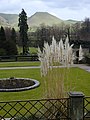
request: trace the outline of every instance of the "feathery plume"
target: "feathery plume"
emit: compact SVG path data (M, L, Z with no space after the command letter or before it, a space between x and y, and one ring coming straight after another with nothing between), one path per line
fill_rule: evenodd
M80 44L79 53L79 61L83 59L83 51L81 46Z

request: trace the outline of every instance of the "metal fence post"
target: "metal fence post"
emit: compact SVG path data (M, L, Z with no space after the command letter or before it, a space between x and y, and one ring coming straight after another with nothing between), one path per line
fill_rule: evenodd
M81 92L69 92L69 99L70 97L69 105L70 109L69 110L69 116L71 119L72 120L83 120L84 111L83 108L83 103L84 105L83 101L84 102L83 98L84 100L84 94Z

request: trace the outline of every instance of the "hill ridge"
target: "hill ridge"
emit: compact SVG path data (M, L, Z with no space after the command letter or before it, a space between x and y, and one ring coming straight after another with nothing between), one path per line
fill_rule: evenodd
M35 25L33 26L38 26L43 23L46 25L52 26L54 24L58 24L64 21L51 14L47 12L36 12L36 13L32 15L32 16L28 18L28 22L31 26Z
M57 25L63 23L68 24L72 24L78 21L73 20L69 19L71 20L63 20L53 15L48 12L37 12L35 13L29 17L28 18L28 23L29 27L34 27L34 26L38 27L40 25L44 23L46 25L51 26L57 24ZM18 21L19 15L18 14L14 14L0 13L0 25L4 25L13 27L17 27L18 29ZM3 23L2 21L3 18Z

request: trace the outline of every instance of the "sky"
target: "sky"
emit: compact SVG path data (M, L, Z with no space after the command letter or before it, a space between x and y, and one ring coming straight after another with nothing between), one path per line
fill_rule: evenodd
M73 19L74 20L83 20L87 17L89 17L90 19L90 0L0 0L0 13L18 14L21 13L22 9L23 8L27 14L28 17L32 16L34 13L39 12L47 12L58 17L59 18L63 20Z

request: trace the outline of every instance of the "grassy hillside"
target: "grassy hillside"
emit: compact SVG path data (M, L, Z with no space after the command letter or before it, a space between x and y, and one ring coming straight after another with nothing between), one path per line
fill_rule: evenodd
M8 14L0 13L1 18L2 17L8 22L9 26L16 27L18 26L18 15L16 14Z
M28 24L31 26L39 26L39 25L44 23L46 25L52 26L54 24L60 24L64 21L52 15L47 12L36 12L35 14L28 18Z
M81 22L79 21L75 21L77 20L68 19L70 20L65 20L65 23L68 24L74 24L78 22Z
M56 24L58 24L56 25L64 23L67 24L72 24L77 22L78 21L70 20L60 20L62 19L58 18L57 17L52 15L47 12L36 12L35 14L30 17L28 17L28 25L33 28L39 26L39 25L45 23L43 24L51 26ZM15 28L18 29L18 20L19 16L16 14L8 14L0 13L0 25L5 26L10 26Z
M8 21L9 24L12 24L17 22L18 20L18 15L16 14L8 14L0 13L0 17L1 16Z
M0 26L10 26L7 20L5 19L1 16L0 17Z

